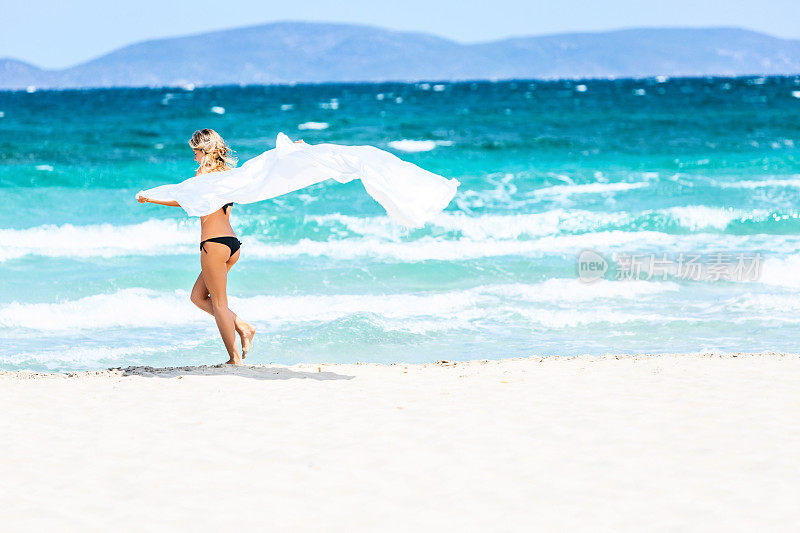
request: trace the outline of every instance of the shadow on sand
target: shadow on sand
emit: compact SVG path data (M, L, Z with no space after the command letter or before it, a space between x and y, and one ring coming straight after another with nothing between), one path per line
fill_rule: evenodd
M123 376L133 376L167 378L175 378L189 375L206 376L234 376L265 380L308 379L321 380L352 380L354 376L337 374L333 372L313 371L304 372L289 369L285 367L257 365L250 366L246 365L238 367L224 364L204 366L163 367L159 368L146 366L130 366L126 368L120 368L112 369L121 371Z

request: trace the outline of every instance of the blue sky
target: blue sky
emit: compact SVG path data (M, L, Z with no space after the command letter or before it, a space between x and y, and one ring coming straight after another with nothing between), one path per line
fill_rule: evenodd
M640 26L680 26L684 27L735 26L756 30L780 37L800 39L800 0L674 0L659 2L640 0L614 0L598 1L576 0L401 0L394 2L371 0L296 0L280 2L260 0L135 0L129 3L101 0L3 0L3 28L0 34L0 57L14 57L48 68L60 68L83 61L136 41L285 20L361 23L399 30L428 32L461 42L477 42L512 36L577 31L599 31Z

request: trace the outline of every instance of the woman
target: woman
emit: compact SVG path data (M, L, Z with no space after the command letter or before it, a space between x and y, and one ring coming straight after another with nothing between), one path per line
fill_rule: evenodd
M243 320L228 308L226 289L227 273L239 259L241 242L237 238L229 220L232 201L212 213L200 217L201 229L200 257L202 270L195 283L191 293L191 301L201 309L214 316L229 357L227 364L240 365L251 347L256 328ZM230 155L231 151L222 138L216 131L209 129L195 131L189 143L194 152L194 159L200 165L194 176L211 172L222 172L234 167L237 161ZM138 202L180 207L178 201L161 201L139 196ZM236 333L240 334L242 353L240 357L236 340Z
M253 203L280 196L331 179L344 184L359 178L367 193L382 205L390 217L406 227L421 227L449 205L460 182L454 178L448 179L402 160L393 154L369 145L344 145L329 143L310 145L300 140L294 142L282 132L277 134L275 147L245 162L237 169L222 138L211 129L196 131L190 142L200 167L194 176L179 183L162 185L136 193L138 201L180 207L190 216L198 216L201 220L201 273L192 292L192 302L214 316L229 355L229 364L242 364L235 341L236 332L240 334L243 356L249 349L256 329L239 318L227 308L226 287L227 271L238 261L240 244L230 225L228 208L234 203Z

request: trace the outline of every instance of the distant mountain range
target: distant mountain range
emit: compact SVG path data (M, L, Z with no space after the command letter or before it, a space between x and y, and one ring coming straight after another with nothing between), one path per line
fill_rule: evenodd
M697 29L645 28L593 33L574 33L512 38L476 44L463 44L428 34L393 31L371 26L287 21L180 37L151 40L133 44L63 70L45 70L13 58L0 59L0 88L9 89L32 87L44 88L258 84L328 82L507 79L602 78L669 76L800 74L800 40L788 40L738 28L703 28Z

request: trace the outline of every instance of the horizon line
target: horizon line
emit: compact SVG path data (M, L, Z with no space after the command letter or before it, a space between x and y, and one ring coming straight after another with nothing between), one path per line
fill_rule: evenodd
M731 80L755 78L791 78L798 79L800 72L783 74L770 74L756 73L733 75L713 74L661 75L609 77L563 77L541 78L494 78L436 79L361 81L316 81L236 84L237 83L209 84L201 84L189 83L181 85L129 85L66 87L35 87L10 89L0 87L0 93L17 92L35 93L40 92L97 91L130 90L155 90L172 89L190 91L218 88L279 87L288 87L330 85L368 85L391 84L444 84L528 82L547 83L572 82L606 82L656 80L662 77L668 81L685 79L692 80L705 79L709 80L720 79L727 79Z

